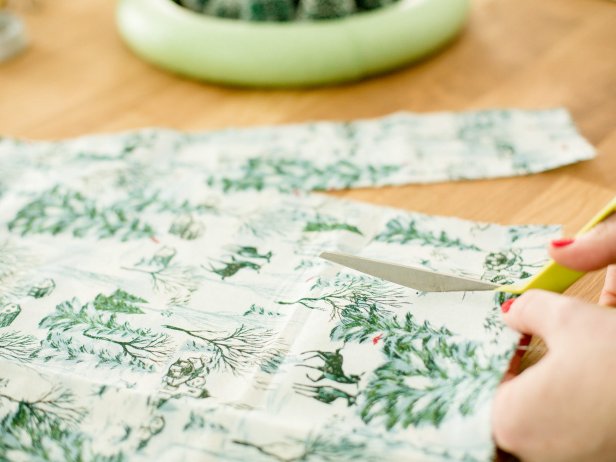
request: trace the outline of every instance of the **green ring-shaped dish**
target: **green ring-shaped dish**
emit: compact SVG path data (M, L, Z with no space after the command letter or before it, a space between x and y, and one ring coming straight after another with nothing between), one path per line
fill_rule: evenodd
M252 22L212 17L190 11L169 0L118 0L117 21L120 34L134 52L148 61L178 73L200 79L236 85L271 87L311 86L349 81L390 70L432 53L453 38L465 24L469 9L468 0L403 0L390 6L340 19L303 22Z

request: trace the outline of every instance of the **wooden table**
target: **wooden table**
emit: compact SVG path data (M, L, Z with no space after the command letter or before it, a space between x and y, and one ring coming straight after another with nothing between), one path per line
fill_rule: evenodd
M16 10L25 18L31 38L30 51L0 66L0 133L6 136L46 139L151 126L196 130L326 119L335 120L374 117L402 110L422 112L497 107L545 108L563 105L570 110L582 133L599 149L597 159L542 174L519 178L349 191L334 194L418 211L503 223L562 223L569 234L589 218L597 208L616 194L616 61L613 48L616 41L616 4L606 0L474 0L470 23L461 37L448 49L421 64L366 81L335 87L304 90L271 91L229 88L190 81L156 69L134 57L121 42L114 28L114 2L107 0L40 0L37 7L17 4ZM594 274L577 283L569 292L590 300L596 300L602 274Z

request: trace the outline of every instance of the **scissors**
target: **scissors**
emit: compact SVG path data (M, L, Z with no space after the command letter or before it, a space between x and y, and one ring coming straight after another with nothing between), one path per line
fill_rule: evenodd
M530 289L543 289L558 293L563 292L585 274L562 266L551 260L533 277L521 286L511 285L501 285L486 281L431 271L427 269L361 257L350 254L335 252L321 252L320 257L324 259L375 277L417 290L427 292L472 291L484 291L491 290L519 295ZM616 212L616 196L601 210L578 232L577 236L584 234Z

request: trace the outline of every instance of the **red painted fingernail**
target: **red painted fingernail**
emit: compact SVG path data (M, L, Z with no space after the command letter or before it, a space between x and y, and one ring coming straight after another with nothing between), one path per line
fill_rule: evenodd
M516 299L509 299L502 303L501 308L502 312L505 313L506 313L510 310L511 306L515 300Z
M556 248L560 248L565 247L573 243L575 239L571 239L567 238L568 239L563 239L553 240L551 243L552 246Z

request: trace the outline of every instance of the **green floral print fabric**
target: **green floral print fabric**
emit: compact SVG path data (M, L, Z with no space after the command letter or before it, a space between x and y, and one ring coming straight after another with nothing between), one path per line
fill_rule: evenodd
M491 398L517 345L518 335L502 325L499 308L503 298L494 292L421 293L341 268L317 258L324 249L351 252L504 283L517 282L535 273L546 261L545 245L559 230L548 226L502 226L427 215L335 199L309 190L365 186L532 172L592 156L592 149L574 132L565 113L559 111L521 112L496 111L458 115L402 115L356 123L327 123L194 134L155 130L54 142L0 140L0 460L71 461L335 461L354 460L489 461L493 452L489 421Z

